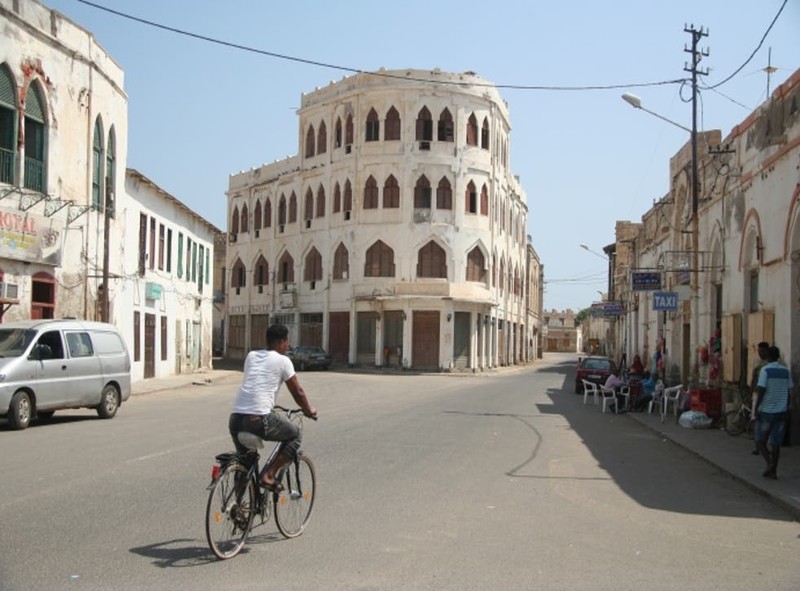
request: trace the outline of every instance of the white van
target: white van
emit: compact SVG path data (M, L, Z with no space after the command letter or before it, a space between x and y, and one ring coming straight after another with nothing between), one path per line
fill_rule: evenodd
M10 426L15 429L25 429L33 418L50 418L56 410L71 408L94 408L101 418L112 418L123 401L129 398L131 391L131 361L125 342L116 328L111 324L70 320L33 320L0 324L0 416L6 416Z

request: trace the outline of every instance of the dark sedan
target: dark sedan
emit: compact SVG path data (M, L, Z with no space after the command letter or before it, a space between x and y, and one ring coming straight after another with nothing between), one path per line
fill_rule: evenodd
M617 369L614 361L607 357L597 356L587 356L579 360L576 377L575 388L576 393L583 393L583 379L603 386L611 373L617 375Z
M319 346L298 346L289 349L286 354L292 361L295 369L303 371L309 369L321 369L325 370L329 369L332 363L332 356Z

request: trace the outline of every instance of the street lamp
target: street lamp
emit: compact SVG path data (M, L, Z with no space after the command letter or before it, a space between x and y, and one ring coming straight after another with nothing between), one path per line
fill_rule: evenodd
M605 260L609 260L607 256L596 251L590 248L587 244L582 243L578 245L583 249Z
M630 93L626 93L622 95L623 100L635 108L644 111L689 133L691 138L691 194L692 216L692 242L691 301L690 320L692 336L690 347L699 347L699 283L698 279L699 265L699 230L698 207L698 166L697 145L696 80L693 79L692 122L691 129L658 114L643 107L639 97ZM699 369L694 355L690 355L693 382L697 382Z

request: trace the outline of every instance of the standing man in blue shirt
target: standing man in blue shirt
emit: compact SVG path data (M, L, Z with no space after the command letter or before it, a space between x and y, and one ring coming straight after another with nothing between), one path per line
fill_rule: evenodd
M777 479L777 468L780 452L780 447L784 440L786 429L790 395L793 386L789 370L779 362L780 354L779 348L775 346L770 346L767 353L767 364L761 369L755 391L758 398L757 405L758 409L755 436L756 445L760 452L767 462L767 469L763 472L763 476L768 478Z

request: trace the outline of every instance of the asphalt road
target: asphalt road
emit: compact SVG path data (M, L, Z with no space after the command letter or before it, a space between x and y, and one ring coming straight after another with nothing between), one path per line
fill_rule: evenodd
M87 410L58 413L51 423L15 433L0 425L0 590L346 589L351 590L408 589L617 589L748 589L800 589L800 525L763 498L625 416L603 415L573 394L574 356L551 356L532 367L476 376L359 374L327 372L303 372L299 377L320 412L319 422L305 422L305 448L317 465L319 490L311 525L299 539L283 540L272 522L256 530L242 554L230 561L217 561L207 548L204 533L206 491L214 454L231 449L226 420L237 379L132 398L112 421L103 421Z

